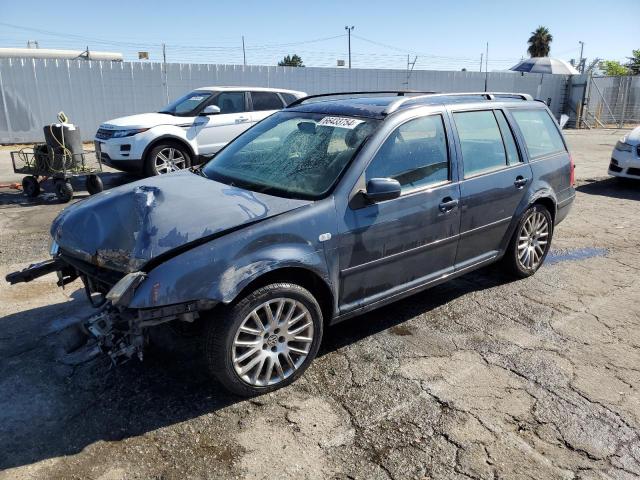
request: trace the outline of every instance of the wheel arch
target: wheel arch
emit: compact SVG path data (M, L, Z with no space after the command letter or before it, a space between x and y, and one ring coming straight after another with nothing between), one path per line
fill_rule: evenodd
M530 206L536 205L541 205L545 207L549 212L552 218L552 222L555 222L555 219L557 211L557 205L554 198L550 196L540 196L531 202Z
M168 134L164 134L156 138L147 145L144 150L142 156L142 160L146 162L150 151L154 148L159 144L163 142L170 143L176 143L186 148L191 158L192 163L196 156L193 146L187 141L185 139L175 135Z
M274 269L263 273L252 279L240 289L229 303L234 303L256 289L272 283L293 283L307 289L316 299L321 308L325 324L329 323L334 314L334 295L330 286L319 274L307 268L298 266L287 266Z

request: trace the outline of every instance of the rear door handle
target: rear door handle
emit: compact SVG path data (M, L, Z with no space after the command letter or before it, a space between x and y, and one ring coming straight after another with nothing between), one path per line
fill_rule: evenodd
M514 184L515 186L519 188L521 188L525 186L527 184L528 180L528 179L521 176L519 176L515 179Z
M441 212L446 213L456 208L459 202L457 199L453 199L450 197L445 197L439 205L439 208Z

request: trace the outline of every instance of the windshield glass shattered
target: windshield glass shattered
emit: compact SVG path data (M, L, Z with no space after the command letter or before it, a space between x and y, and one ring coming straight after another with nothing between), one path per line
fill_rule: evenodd
M206 177L225 183L256 191L295 198L315 199L324 196L333 186L360 147L379 124L379 120L298 112L278 112L253 127L239 137L203 167L202 171Z
M212 96L212 93L207 91L193 91L181 97L168 105L159 112L178 116L188 116L193 114L195 110Z

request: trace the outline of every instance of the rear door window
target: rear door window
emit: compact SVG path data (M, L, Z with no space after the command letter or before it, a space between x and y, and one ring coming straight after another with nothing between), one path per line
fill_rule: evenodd
M458 112L453 114L461 146L464 168L465 179L471 177L503 168L507 166L507 157L502 135L493 111L489 110L480 111Z
M533 159L557 153L566 151L565 146L554 120L550 116L546 110L542 109L529 110L523 109L513 109L511 112L523 135L529 155Z
M253 110L257 111L278 110L284 107L283 103L278 94L274 92L261 92L251 92L251 96L253 105Z
M385 141L367 168L365 177L367 181L373 178L394 178L401 184L402 193L449 180L449 163L447 143L442 115L432 115L411 120L399 126Z

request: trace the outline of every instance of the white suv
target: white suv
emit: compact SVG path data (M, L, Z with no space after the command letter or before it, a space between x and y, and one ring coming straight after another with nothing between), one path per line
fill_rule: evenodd
M100 125L95 137L95 150L103 163L119 170L141 173L150 176L172 172L204 161L249 127L299 98L306 96L305 92L278 89L251 87L204 87L195 90L174 101L159 112L134 115L111 120Z

